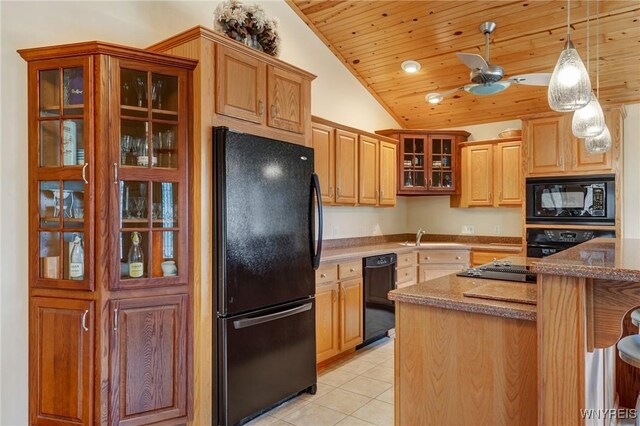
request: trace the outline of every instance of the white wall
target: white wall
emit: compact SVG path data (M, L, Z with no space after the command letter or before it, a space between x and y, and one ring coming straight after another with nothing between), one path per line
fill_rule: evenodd
M323 237L326 239L371 236L395 234L403 233L407 232L407 201L406 197L398 197L396 206L392 208L350 207L326 207L324 210L325 216Z
M460 234L462 225L474 225L476 235L488 235L513 236L518 237L522 235L521 208L450 208L449 203L449 197L444 196L409 198L407 205L407 224L410 232L422 227L429 233L438 234ZM484 124L455 127L452 129L465 130L471 133L468 140L483 140L497 138L498 133L506 129L521 129L521 120L513 120ZM494 233L495 224L500 226L500 234Z
M624 123L624 167L623 171L624 175L623 200L623 234L625 238L640 238L640 166L639 162L640 158L640 104L632 104L626 106L627 116Z
M1 45L1 107L0 204L0 272L0 425L27 425L28 288L27 277L27 146L26 63L16 54L17 49L90 40L100 40L142 48L196 25L211 26L217 1L111 1L107 2L63 1L20 2L0 1ZM280 19L283 44L281 59L318 75L312 86L312 113L337 122L370 131L381 128L397 127L396 123L311 31L282 0L262 2L267 13ZM394 213L389 210L380 215L373 208L355 211L365 217L366 232L378 225L381 233L394 228ZM344 214L354 216L353 212L328 209L327 223L336 223ZM400 213L400 223L405 222L405 215Z

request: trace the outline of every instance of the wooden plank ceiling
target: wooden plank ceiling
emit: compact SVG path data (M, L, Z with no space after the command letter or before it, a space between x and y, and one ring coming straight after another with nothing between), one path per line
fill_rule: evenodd
M469 71L457 58L454 52L484 53L484 37L478 30L481 23L488 20L496 21L497 28L491 37L490 62L504 67L506 77L527 73L552 72L566 38L566 0L490 1L343 1L287 0L292 9L298 14L402 126L408 128L441 128L514 119L524 115L549 111L545 87L513 85L502 93L489 96L479 96L459 91L438 105L425 104L425 93L442 92L469 83ZM616 1L602 0L600 4L600 97L603 104L640 102L640 1ZM586 62L586 31L587 1L572 1L571 5L572 39ZM591 76L595 88L595 1L591 1ZM408 59L418 60L423 67L417 74L405 74L399 64Z

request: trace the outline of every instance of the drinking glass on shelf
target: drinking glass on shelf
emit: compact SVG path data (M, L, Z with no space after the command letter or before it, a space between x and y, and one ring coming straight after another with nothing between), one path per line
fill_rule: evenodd
M143 214L146 202L146 198L144 197L130 197L130 202L134 212L136 213L136 218L138 218L139 219L143 217Z
M144 80L140 77L136 77L135 87L137 98L137 103L138 107L142 107L143 102L143 98L146 93Z
M153 203L153 207L152 218L155 219L162 219L163 215L163 208L162 203Z
M153 84L152 91L152 101L157 103L156 104L156 108L158 109L162 109L162 98L163 86L163 82L162 80L158 80L157 82Z
M129 91L129 84L128 82L124 82L122 83L123 103L124 105L128 105L129 103L128 99Z

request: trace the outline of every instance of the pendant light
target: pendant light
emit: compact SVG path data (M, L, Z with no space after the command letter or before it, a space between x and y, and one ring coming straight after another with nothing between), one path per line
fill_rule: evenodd
M572 129L573 135L579 138L592 137L601 134L604 130L605 124L603 111L595 95L592 90L590 97L590 101L586 106L574 112L572 119ZM590 24L590 0L587 1L586 45L587 74L590 74Z
M609 151L611 144L611 136L609 130L605 123L604 130L598 135L585 138L585 149L590 153L603 153ZM597 38L596 47L596 85L597 97L599 98L600 93L599 92L600 87L599 74L600 55L599 52L599 0L596 0L596 12L597 16L596 21L596 40Z
M551 77L548 89L548 102L551 109L560 112L565 112L574 111L584 107L590 102L592 90L588 74L582 61L570 38L570 0L567 0L567 40L564 48L557 62Z

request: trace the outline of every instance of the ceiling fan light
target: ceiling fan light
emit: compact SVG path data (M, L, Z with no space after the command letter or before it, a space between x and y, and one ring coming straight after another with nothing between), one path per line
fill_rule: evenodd
M506 89L510 86L510 82L506 81L501 81L503 82L498 82L482 84L469 84L464 86L464 90L470 93L477 95L490 95L498 93Z
M425 96L425 100L429 103L432 104L439 104L443 99L443 95L439 93L430 93Z
M418 72L421 68L421 64L419 62L412 60L406 60L408 61L404 61L401 65L401 67L405 72L410 73L414 73Z
M562 112L575 111L585 106L589 103L592 91L589 77L586 69L579 55L572 42L568 40L563 51L561 53L551 76L548 89L548 102L551 109L555 111Z
M589 137L585 138L585 149L590 153L604 153L610 150L611 144L611 137L610 132L607 126L605 124L603 133L593 137Z
M592 92L590 102L584 107L574 112L572 120L572 131L574 135L579 138L594 137L603 133L605 126L604 114L598 100Z

